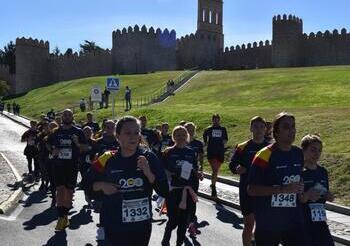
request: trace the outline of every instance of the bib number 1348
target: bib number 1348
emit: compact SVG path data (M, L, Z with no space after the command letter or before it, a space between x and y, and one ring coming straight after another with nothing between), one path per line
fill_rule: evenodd
M296 195L295 193L289 194L279 193L281 194L274 194L272 197L271 206L274 207L296 207Z

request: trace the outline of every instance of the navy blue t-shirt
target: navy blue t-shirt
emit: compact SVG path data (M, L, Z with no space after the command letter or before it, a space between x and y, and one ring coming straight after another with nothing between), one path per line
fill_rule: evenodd
M194 139L187 145L194 150L196 154L196 158L198 159L198 157L200 154L204 154L204 146L202 142L196 139Z
M227 141L228 139L226 128L221 126L211 126L207 128L206 128L203 134L203 137L204 143L208 143L208 145L207 149L208 155L213 154L223 154L225 150L224 149L224 141Z
M312 221L311 218L310 204L320 203L325 205L326 201L326 194L328 193L329 189L328 173L326 169L324 167L318 166L315 170L313 170L305 168L302 173L302 177L304 182L304 191L306 192L310 189L312 188L320 192L321 196L319 200L314 202L310 201L303 205L304 214L307 221L310 222Z
M248 176L248 185L275 186L279 186L288 184L292 182L297 182L301 181L301 176L304 163L304 159L302 150L296 146L292 146L291 150L287 151L283 151L277 148L278 147L274 144L266 147L259 151L254 158ZM271 196L255 196L254 212L256 221L256 227L260 229L271 231L276 231L287 230L293 227L298 226L303 223L303 217L302 208L297 196L297 194L278 194Z
M135 154L129 157L124 157L119 153L107 152L96 160L93 165L88 178L91 185L97 181L102 181L116 184L119 188L117 193L109 196L103 195L103 203L101 211L101 218L104 222L104 226L117 231L121 230L126 231L135 230L147 227L151 225L152 212L151 197L154 188L162 186L161 190L155 190L165 197L168 189L167 177L157 157L150 151L138 149ZM155 176L155 182L153 187L141 170L137 168L137 160L140 155L146 156L151 170ZM166 193L162 192L163 189Z
M231 159L229 166L231 171L234 173L238 165L245 167L247 171L243 174L240 175L240 182L239 186L242 188L244 192L246 192L247 182L248 176L252 161L257 152L263 148L269 145L269 143L264 141L263 143L256 143L252 140L250 140L243 143L239 144L235 147L234 153Z
M74 144L73 139L73 135L76 135L80 144L85 144L88 142L87 141L82 130L75 126L73 126L68 129L63 129L63 127L59 127L53 134L49 135L48 142L51 146L51 147L60 149L59 150L59 155L54 157L56 159L62 161L77 161L80 155L80 149Z
M197 161L196 154L192 148L185 146L187 147L181 148L173 147L166 150L163 154L163 164L166 170L170 172L171 176L171 186L176 187L182 187L189 186L194 187L196 180L196 172L198 169L198 165ZM192 166L192 170L188 178L187 177L181 176L182 170L184 165L188 165Z
M116 150L118 149L120 145L115 136L110 136L104 135L96 141L97 154L100 156L101 155L107 151Z

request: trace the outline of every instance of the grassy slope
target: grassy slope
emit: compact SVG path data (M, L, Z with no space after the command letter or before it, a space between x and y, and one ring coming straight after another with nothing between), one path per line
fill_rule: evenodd
M183 91L163 104L142 109L135 114L145 113L149 116L151 125L163 121L168 121L173 126L182 119L195 122L198 126L198 134L199 138L203 130L210 122L211 113L219 112L222 116L222 124L228 128L231 146L248 138L250 134L248 128L250 118L255 115L260 115L271 121L277 113L286 110L296 115L298 132L296 144L299 144L301 137L308 133L320 133L325 143L324 149L323 162L330 172L330 176L332 188L338 197L338 201L350 205L350 193L349 189L350 183L350 93L350 67L331 67L274 69L247 71L223 71L203 72L196 77ZM227 165L223 165L222 175L230 175Z
M232 146L247 139L250 134L248 128L249 121L252 116L260 115L271 121L277 113L285 110L294 113L297 118L297 145L304 134L316 132L320 133L325 143L324 149L323 162L330 172L331 185L337 196L337 201L345 204L350 205L350 140L350 70L350 66L339 66L335 67L293 68L285 69L273 69L242 71L217 71L203 72L196 76L186 88L173 97L161 104L134 110L129 113L137 116L141 114L147 115L151 126L167 120L173 127L181 120L194 121L198 126L198 133L199 139L204 128L210 124L211 113L219 113L222 117L222 124L228 128L229 136L229 144ZM103 86L106 77L100 77L56 84L52 86L35 90L18 100L23 106L24 115L35 116L59 102L61 108L71 105L88 92L91 85L98 81ZM168 79L176 77L178 73L158 73L149 75L127 76L122 76L123 86L130 85L133 89L133 94L144 95L154 91ZM96 114L100 120L111 115L110 110L98 110ZM118 100L117 115L125 114L122 110L121 102ZM222 170L222 174L230 175L226 163ZM76 118L81 119L84 115L79 113ZM52 92L54 93L54 97L50 96ZM40 101L42 105L35 104ZM27 106L23 105L27 101Z
M96 85L100 85L102 89L104 89L107 76L102 76L98 77L93 77L68 81L54 84L49 86L36 89L31 91L24 96L16 99L15 101L21 105L21 110L23 114L35 118L42 112L47 112L51 107L57 110L61 110L67 107L77 106L81 97L86 99L89 97L92 86ZM123 106L122 101L124 94L125 86L129 86L132 90L132 95L137 98L152 94L160 88L164 86L167 80L176 78L182 73L179 71L172 71L168 72L159 72L150 74L136 75L125 75L119 76L121 80L121 91L117 93L116 100L116 105L117 111L121 111ZM106 113L111 111L106 109Z

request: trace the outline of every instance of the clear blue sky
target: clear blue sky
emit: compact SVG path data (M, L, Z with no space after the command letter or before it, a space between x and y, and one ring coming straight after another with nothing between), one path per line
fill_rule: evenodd
M137 24L151 26L177 30L177 38L196 31L197 11L197 0L82 0L0 0L1 11L0 18L0 48L11 40L22 36L48 40L52 49L57 45L63 53L69 46L78 52L80 43L85 39L94 41L103 48L111 48L112 44L111 37L113 30ZM272 31L272 17L277 14L291 13L304 19L304 33L345 28L350 32L350 21L349 14L350 0L224 0L224 23L225 45L228 46L269 39L271 41Z

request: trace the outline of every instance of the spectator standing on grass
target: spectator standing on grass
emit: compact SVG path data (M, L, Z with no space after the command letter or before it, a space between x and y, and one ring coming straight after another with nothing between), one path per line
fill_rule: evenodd
M105 87L104 93L103 94L104 96L105 108L108 108L109 103L109 99L110 91Z
M83 97L80 101L80 106L81 112L85 112L86 108L85 100Z
M7 110L10 114L11 110L11 104L9 103L7 103Z
M132 106L131 101L131 90L127 85L126 87L125 94L125 98L126 106L125 111L129 111L130 110Z

